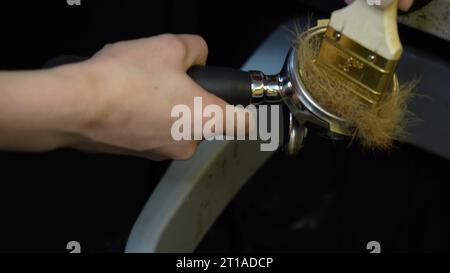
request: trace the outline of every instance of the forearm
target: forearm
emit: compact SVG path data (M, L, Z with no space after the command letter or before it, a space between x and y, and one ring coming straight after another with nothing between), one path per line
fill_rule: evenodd
M86 81L80 75L76 64L53 69L34 71L12 72L0 72L0 150L7 150L38 151L43 151L69 145L78 137L79 128L87 112L88 90Z
M221 99L205 91L186 74L186 70L195 65L204 65L207 57L207 45L201 37L190 35L161 35L153 37L117 43L104 48L87 61L46 70L22 72L0 72L0 150L45 151L61 147L72 147L77 149L98 152L140 156L154 160L171 159L188 159L193 155L199 142L187 140L177 141L171 136L173 119L171 115L174 105L186 105L193 108L194 97L202 97L204 105L217 105L225 110L227 103ZM245 111L241 109L244 116Z

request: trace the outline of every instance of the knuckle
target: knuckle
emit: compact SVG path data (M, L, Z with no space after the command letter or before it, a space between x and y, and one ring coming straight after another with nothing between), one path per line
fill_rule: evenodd
M102 50L111 50L109 49L113 48L114 44L112 43L109 43L105 44L102 48Z
M109 51L121 50L123 49L126 42L120 41L119 42L109 43L103 46L102 50Z
M207 54L208 52L208 47L207 43L204 39L204 38L198 35L191 35L195 38L193 39L197 39L200 46Z
M161 37L164 44L164 45L170 55L177 59L184 59L187 54L187 47L183 40L178 36L174 34L165 34Z
M110 43L106 44L102 47L100 51L99 51L93 56L96 57L102 57L113 58L113 59L119 56L123 49L123 42L118 42L114 43Z

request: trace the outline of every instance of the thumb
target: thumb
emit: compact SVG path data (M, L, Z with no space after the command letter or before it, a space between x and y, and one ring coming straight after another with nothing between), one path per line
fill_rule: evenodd
M239 106L230 105L222 99L204 90L202 96L203 106L203 135L205 139L211 139L216 136L220 135L224 135L232 137L236 137L239 139L244 139L246 135L250 134L256 130L257 117L256 116L255 106L246 107L238 105Z

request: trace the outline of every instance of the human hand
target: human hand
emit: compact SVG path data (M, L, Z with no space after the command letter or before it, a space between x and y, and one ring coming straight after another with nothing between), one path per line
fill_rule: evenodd
M204 65L207 57L207 46L203 39L198 36L190 35L161 35L150 38L121 42L106 47L89 60L78 65L81 73L90 79L92 88L86 96L90 99L86 121L79 129L82 138L70 145L80 149L143 156L153 160L170 159L187 159L192 156L199 142L186 140L174 141L171 135L171 127L174 121L171 117L172 106L183 104L193 109L194 97L202 97L204 107L211 104L219 105L224 110L227 103L221 99L205 91L185 73L192 65ZM242 109L236 109L237 115L247 113Z
M398 6L400 10L404 11L408 11L410 9L414 2L414 0L399 0ZM381 0L381 6L384 7L389 5L394 0ZM346 3L349 4L353 2L355 0L345 0Z

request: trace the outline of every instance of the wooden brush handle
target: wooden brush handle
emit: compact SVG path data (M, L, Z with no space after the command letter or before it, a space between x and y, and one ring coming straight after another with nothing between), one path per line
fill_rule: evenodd
M355 0L352 4L342 9L333 12L330 21L330 26L348 37L359 44L389 60L398 60L402 52L402 46L399 38L397 26L397 12L398 0L394 0L390 5L384 8L369 5L367 0Z

